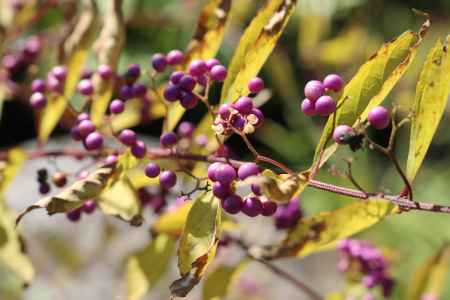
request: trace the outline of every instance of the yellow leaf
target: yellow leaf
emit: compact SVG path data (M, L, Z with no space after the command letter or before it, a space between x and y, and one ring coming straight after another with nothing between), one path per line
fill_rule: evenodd
M315 252L326 249L334 245L336 241L348 237L368 228L377 223L393 212L393 206L390 202L383 200L370 200L366 201L361 201L347 205L343 207L333 211L322 212L315 216L305 219L300 220L297 226L289 232L282 244L279 248L278 255L283 256L292 256L303 257Z
M222 89L221 99L220 103L233 102L240 96L248 93L247 83L253 77L257 75L274 48L290 17L297 1L295 0L272 0L267 2L266 6L260 11L247 28L242 36L228 69L228 74Z
M411 31L407 31L392 41L382 46L365 64L361 66L357 73L345 87L343 93L338 102L340 106L336 114L336 125L342 124L353 125L366 120L367 115L371 108L380 104L385 98L408 68L415 57L417 49L429 27L428 21L423 24L418 34ZM333 126L333 116L330 116L317 146L313 164L313 169L318 163L323 164L325 161L322 155L327 142L332 132ZM337 147L331 145L331 155Z
M417 85L414 107L414 114L412 119L410 143L406 172L409 180L413 180L423 161L444 112L450 91L450 57L447 46L442 44L439 39L435 46L430 52L425 63Z
M153 223L151 230L153 232L161 234L162 233L177 237L180 236L183 230L187 217L192 205L192 201L186 201L184 204L175 210L170 211L163 214Z
M126 271L127 293L127 300L140 300L147 292L151 290L160 278L168 269L170 260L173 254L176 242L176 240L167 235L162 234L155 237L150 244L143 249L130 256L127 261Z
M195 200L189 212L180 242L178 252L178 265L180 272L181 278L173 282L170 288L172 294L179 297L183 297L187 295L192 288L199 282L207 267L214 257L218 242L218 237L221 218L221 210L219 206L219 202L210 191Z
M419 267L413 275L409 286L407 299L412 300L419 300L424 299L423 296L426 295L434 296L436 299L440 298L445 281L450 265L450 248L448 244L446 244L440 248L438 252L427 260L423 265Z
M255 180L260 180L259 184L260 182L263 194L273 201L283 203L287 202L291 199L299 194L306 188L307 184L307 179L308 173L300 174L297 176L293 176L286 174L277 175L272 170L266 169L261 173L262 181L258 178Z
M26 159L26 153L19 148L15 148L7 152L7 157L5 162L0 161L0 195L3 193L22 167Z
M209 274L204 283L203 288L203 300L219 300L227 296L227 294L230 288L234 283L239 275L241 273L248 263L248 260L244 260L236 266L221 266L216 269L211 273Z

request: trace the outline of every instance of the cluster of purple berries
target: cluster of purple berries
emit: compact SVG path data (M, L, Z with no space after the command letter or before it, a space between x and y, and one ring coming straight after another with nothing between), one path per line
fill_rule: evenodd
M243 198L235 193L233 186L234 181L243 180L249 177L258 175L260 173L260 169L256 164L251 162L242 164L237 169L230 164L227 163L215 162L208 167L208 177L213 183L212 190L214 195L221 200L221 206L228 214L235 214L242 212L250 217L255 217L259 215L268 216L272 216L277 211L277 204L263 197L259 186L253 184L251 185L252 193Z
M381 287L384 297L389 297L392 291L395 282L388 272L389 263L385 258L380 250L368 242L364 241L350 239L346 239L339 241L338 246L340 253L338 264L338 270L341 272L346 273L350 276L355 276L350 279L360 281L361 280L363 285L369 290L377 287Z
M279 230L289 229L295 227L302 216L302 213L300 209L299 202L298 198L292 198L289 202L283 205L279 205L277 210L274 216L275 218L275 227Z
M84 146L88 150L96 150L100 149L103 145L104 141L103 136L96 130L96 126L90 119L89 115L85 113L81 113L77 118L75 126L71 130L71 134L72 138L76 141L82 141Z
M40 194L44 195L50 192L51 188L51 187L48 181L49 178L47 169L42 168L44 169L39 169L37 172L37 180L39 184L39 190ZM58 171L53 174L51 179L53 183L56 187L61 188L65 186L67 182L67 177L65 173Z
M391 116L389 110L382 106L375 106L368 114L368 121L370 125L374 128L378 130L382 130L388 127L390 123ZM333 139L336 143L341 144L347 144L350 139L356 134L353 128L347 125L338 125L334 130L333 135Z
M39 110L44 108L47 104L47 100L46 93L54 93L59 94L63 93L65 82L68 72L67 67L60 65L53 68L48 72L46 80L42 79L34 79L31 85L31 89L32 93L30 97L30 103L33 108Z
M255 77L248 82L248 88L251 94L248 96L242 96L235 102L231 104L224 104L219 107L216 118L212 127L216 134L228 136L232 134L235 131L242 132L246 134L250 134L254 132L256 128L260 127L264 121L264 116L261 110L255 107L252 98L249 96L258 94L264 87L264 82L260 77Z
M332 97L326 94L328 92L339 92L342 88L344 84L343 79L339 75L335 74L331 74L326 76L322 82L318 80L312 80L307 83L304 88L305 98L301 104L301 109L304 114L308 116L328 116L336 111L336 103Z
M14 82L22 82L25 78L28 69L31 65L35 64L38 57L41 51L42 46L42 42L40 38L36 36L33 36L28 38L22 48L16 53L9 53L3 56L2 61L2 66L6 71L9 79Z

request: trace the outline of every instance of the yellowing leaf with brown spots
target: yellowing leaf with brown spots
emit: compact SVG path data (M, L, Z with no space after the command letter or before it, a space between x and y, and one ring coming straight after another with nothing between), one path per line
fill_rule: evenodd
M426 60L417 85L414 106L414 114L412 119L410 145L408 156L406 173L409 180L413 180L423 161L444 112L450 92L450 56L448 46L443 44L439 39L436 44L429 54Z

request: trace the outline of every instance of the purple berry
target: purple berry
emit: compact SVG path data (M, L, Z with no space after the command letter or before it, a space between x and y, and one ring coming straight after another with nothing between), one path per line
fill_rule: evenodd
M44 93L46 90L46 85L45 80L41 79L34 79L31 85L31 91L34 93L38 92L40 93Z
M208 77L204 75L200 75L202 76L196 76L195 78L198 84L202 86L206 86L208 82Z
M187 110L192 109L196 107L198 103L198 99L196 95L195 95L191 92L181 92L180 104Z
M135 144L131 147L131 151L132 155L139 159L144 158L147 152L147 148L144 142L139 140L137 140Z
M224 81L227 75L227 69L222 65L217 65L213 67L210 70L210 75L212 80L215 81L221 82Z
M118 137L121 143L128 146L132 146L136 143L137 137L136 133L132 130L128 129L125 129L121 131Z
M70 221L75 222L79 221L81 219L81 215L82 211L81 208L77 208L65 214Z
M162 133L160 137L160 142L161 146L165 148L169 148L173 146L177 143L177 137L175 133L171 132L164 132L166 133Z
M221 182L214 182L213 186L212 187L213 194L218 198L220 199L224 199L230 195L231 195L232 191L230 185L219 183Z
M44 108L45 107L47 103L47 99L44 94L39 92L36 92L32 94L29 101L30 101L31 106L35 109L39 110Z
M338 144L346 144L345 139L348 135L350 135L354 134L354 132L353 128L347 125L339 125L334 129L333 136L333 140Z
M261 196L262 194L261 189L259 185L253 183L252 185L251 183L251 189L253 193L257 196Z
M111 113L115 114L119 114L123 112L125 108L124 102L123 101L119 99L114 99L110 104L109 108Z
M271 216L275 214L277 210L277 204L274 202L268 200L263 202L262 203L262 210L261 214L264 216Z
M208 172L207 170L208 176L208 178L213 181L217 181L216 174L215 176L217 168L223 163L218 162L214 162L208 166Z
M51 72L54 77L60 81L64 81L66 79L67 75L67 68L64 66L55 66L52 70Z
M224 184L230 184L237 177L235 169L232 166L228 164L222 163L216 169L214 176L216 180Z
M172 73L170 77L170 82L175 85L179 84L180 81L183 76L185 76L185 73L181 71L176 71Z
M91 200L89 200L85 202L82 207L82 211L88 214L92 214L96 209L97 205L95 201Z
M163 54L159 53L158 53L153 55L151 63L155 71L159 72L163 72L165 69L167 65L167 60L166 58Z
M314 106L316 113L320 115L321 116L328 116L336 111L336 104L332 97L325 95L326 96L322 96L315 102Z
M218 59L212 58L210 59L209 59L205 62L208 70L211 71L212 68L217 65L220 65L220 61Z
M165 89L164 92L164 97L167 101L172 102L176 101L180 98L181 94L178 85L176 85L169 83Z
M344 82L342 78L339 75L335 74L328 74L323 81L323 86L327 89L333 90L333 91L337 92L341 90L344 84Z
M244 199L243 204L241 209L243 213L250 217L255 217L262 213L262 205L260 199L256 197L248 197Z
M304 88L305 97L309 99L314 102L320 97L324 95L325 94L325 90L323 85L320 81L316 80L312 80L307 83Z
M256 77L252 79L248 82L248 89L249 89L251 93L258 93L262 90L264 89L264 82L261 78L257 77Z
M89 120L82 120L78 125L79 131L82 138L87 137L88 135L96 130L96 126Z
M246 120L242 117L238 115L232 120L231 124L233 127L241 131L243 130L246 124Z
M77 89L79 93L85 96L87 96L92 95L92 94L94 91L94 87L90 79L82 79L78 84Z
M301 109L304 114L308 116L315 116L317 113L315 109L315 105L314 102L307 98L306 98L302 101L301 105Z
M125 76L131 79L132 79L136 80L141 74L141 70L139 65L137 64L132 64L128 66Z
M102 79L105 80L106 80L112 77L113 73L113 72L112 68L109 65L105 64L101 64L103 65L99 65L97 69L97 72Z
M244 180L249 177L252 176L258 175L260 171L260 170L257 164L252 162L248 162L241 165L238 170L238 175L239 179Z
M63 88L63 84L60 80L56 79L53 75L49 75L51 76L48 76L46 82L46 86L48 90L56 93L60 93L61 92Z
M30 37L26 42L24 50L23 48L23 52L24 54L26 59L33 60L38 56L40 52L42 47L42 43L39 37L33 36L34 37Z
M194 88L196 84L196 82L194 78L192 76L188 75L184 75L180 80L179 82L179 86L182 90L187 91L192 91Z
M103 145L103 138L101 134L97 132L92 132L86 137L85 142L85 146L87 150L96 150L102 147Z
M388 110L382 106L375 106L368 114L368 120L371 126L379 130L384 129L389 126L390 120L390 114Z
M162 188L167 190L175 186L175 185L177 181L177 177L176 175L173 171L167 170L162 172L161 173L159 177L160 179L160 184Z
M152 163L148 163L145 167L145 175L150 178L154 178L158 176L160 173L160 168L158 164Z
M251 111L253 107L253 102L251 98L246 96L241 96L233 105L233 107L238 111L243 114L249 114Z
M140 98L145 96L147 92L147 87L143 84L137 83L132 86L132 92L133 98Z
M105 160L105 165L111 166L115 166L113 165L117 164L118 160L118 156L116 155L108 155Z
M188 69L190 75L195 76L195 77L204 75L208 70L208 68L206 64L203 60L200 60L196 59L198 60L194 60L189 64Z
M73 140L77 141L81 141L83 138L80 133L80 131L78 126L76 126L72 128L70 133Z
M220 106L218 112L219 116L224 120L227 120L229 117L231 113L231 109L233 109L231 105L229 104L224 104Z
M222 200L222 203L221 203L224 210L226 212L230 214L236 214L240 212L243 204L242 198L240 196L233 194Z
M193 123L186 121L184 121L179 124L177 132L179 136L183 137L184 138L191 138L195 129L195 127Z
M39 193L43 195L47 194L49 193L51 188L49 184L46 182L42 182L44 183L40 183L39 188Z
M83 121L86 120L90 120L90 118L88 114L86 113L82 113L78 115L77 118L76 123L79 124Z
M119 93L119 97L124 100L127 100L132 98L133 96L133 91L132 86L128 85L123 85L120 89Z
M167 55L167 63L170 65L177 65L182 63L184 59L184 55L182 51L175 49L176 50L171 50Z

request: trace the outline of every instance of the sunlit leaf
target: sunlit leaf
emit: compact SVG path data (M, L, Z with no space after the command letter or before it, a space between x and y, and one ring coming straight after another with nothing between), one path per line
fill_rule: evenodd
M24 151L18 148L15 148L7 152L8 153L5 161L0 161L0 195L2 194L17 174L23 165L26 159L26 155Z
M394 208L390 202L383 200L370 200L366 201L361 201L347 205L336 210L324 212L306 219L301 219L296 227L289 232L286 238L279 247L277 256L292 256L303 257L315 252L326 249L334 245L336 241L348 237L366 229L382 220L387 216L393 212Z
M208 275L204 283L203 288L203 300L219 300L227 296L229 290L239 275L241 273L248 263L248 260L244 260L236 266L221 266L216 269Z
M277 175L272 170L267 169L262 172L260 178L262 179L257 178L261 187L263 193L270 199L274 201L282 203L287 202L291 199L299 194L306 188L307 184L307 179L308 173L300 174L294 176L286 174Z
M411 31L407 31L392 41L384 45L359 69L357 73L345 87L343 93L338 102L340 106L336 114L336 125L343 124L352 125L366 120L368 112L375 106L381 103L406 71L416 55L417 49L421 42L429 27L428 21L423 24L418 34ZM316 167L318 163L322 164L326 161L322 156L325 147L333 128L333 116L330 116L317 146L313 163L313 167ZM329 149L337 149L334 145Z
M419 267L414 273L409 286L407 299L412 300L423 300L425 295L432 296L436 299L440 299L448 273L450 265L450 248L448 244L446 244L440 248L438 252L427 260L424 264Z
M450 57L447 46L442 44L439 39L435 46L430 52L425 63L417 85L414 106L414 114L412 119L410 145L407 163L407 176L409 180L413 180L424 159L433 137L443 115L450 92Z
M127 263L126 271L127 293L127 300L140 300L146 293L152 289L157 282L164 274L167 271L171 257L173 257L176 240L167 235L162 234L155 237L148 246L129 257Z
M58 194L54 196L45 197L29 207L18 216L16 222L20 222L21 218L34 209L45 208L49 215L57 213L62 213L70 211L81 206L88 200L95 198L100 195L107 184L109 179L114 175L115 168L106 166L93 171L89 176L84 179L77 181L67 188Z
M247 83L253 77L257 75L274 48L290 17L297 1L295 0L273 0L267 2L266 6L260 11L247 28L242 36L228 69L228 74L223 86L221 97L221 103L229 102L233 102L241 95L248 93Z
M219 206L219 202L210 191L195 200L189 212L180 242L178 253L178 265L181 278L173 282L170 288L172 294L176 296L183 297L199 282L207 267L214 257L218 243L219 230L221 219L221 210Z
M183 230L187 217L193 203L187 200L183 205L179 207L175 210L170 211L163 214L153 223L151 230L156 233L162 233L177 237L180 236Z

